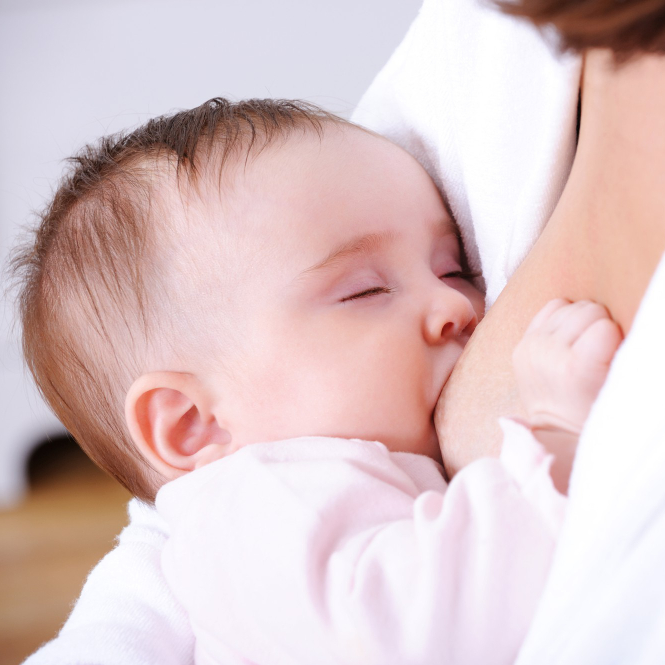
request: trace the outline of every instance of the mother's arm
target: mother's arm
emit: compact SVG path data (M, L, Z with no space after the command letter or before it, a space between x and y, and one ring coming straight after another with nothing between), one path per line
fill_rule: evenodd
M500 438L497 422L498 415L521 415L511 363L512 352L532 316L552 297L589 298L605 304L627 334L644 291L665 248L665 57L641 55L617 67L609 50L593 50L586 54L582 90L582 117L578 150L566 188L543 234L474 334L445 389L435 415L446 468L450 475L480 456L499 454Z

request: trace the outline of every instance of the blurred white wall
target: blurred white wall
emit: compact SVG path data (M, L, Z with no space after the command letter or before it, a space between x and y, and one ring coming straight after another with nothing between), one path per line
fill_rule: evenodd
M214 96L302 98L348 116L367 86L403 36L417 12L420 0L0 0L0 259L3 265L19 230L42 205L62 170L62 160L88 141L170 110L194 106ZM0 309L0 421L4 426L0 435L0 506L16 500L24 489L20 472L28 447L58 427L25 377L18 354L10 305L4 300Z

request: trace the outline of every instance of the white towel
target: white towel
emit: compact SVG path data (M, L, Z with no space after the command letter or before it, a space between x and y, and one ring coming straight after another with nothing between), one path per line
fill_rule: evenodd
M408 34L361 101L352 119L386 136L412 153L428 170L442 190L461 229L471 267L482 269L487 288L487 304L491 305L539 235L557 203L570 170L575 147L580 61L576 56L560 56L531 25L505 16L477 0L426 0Z

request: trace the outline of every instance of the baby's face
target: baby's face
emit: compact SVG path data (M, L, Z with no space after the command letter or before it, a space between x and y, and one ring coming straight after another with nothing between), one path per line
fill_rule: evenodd
M411 156L387 141L353 128L327 127L321 140L317 135L291 138L285 144L269 148L238 172L227 201L206 216L223 215L219 233L232 234L234 240L220 240L220 272L236 265L234 325L240 344L226 364L224 375L212 373L207 379L219 388L220 410L237 446L305 435L321 435L382 441L390 450L422 453L441 460L432 417L439 395L483 310L483 296L464 275L457 232L430 177Z

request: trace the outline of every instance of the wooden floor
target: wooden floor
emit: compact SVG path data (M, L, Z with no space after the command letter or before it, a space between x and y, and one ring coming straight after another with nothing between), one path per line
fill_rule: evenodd
M71 441L64 439L44 445L33 458L31 465L32 490L29 497L17 510L0 513L0 665L17 665L43 642L53 637L66 618L88 572L99 558L112 547L114 538L127 521L125 505L129 496L120 486L95 468Z

